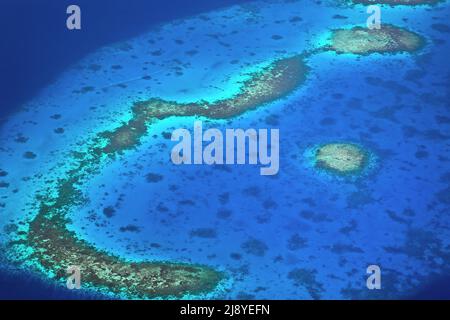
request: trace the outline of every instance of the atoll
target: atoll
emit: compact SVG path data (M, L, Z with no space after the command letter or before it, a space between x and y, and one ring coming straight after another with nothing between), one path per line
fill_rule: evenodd
M100 133L88 144L84 151L72 152L74 167L65 174L64 178L54 181L54 185L37 196L38 204L38 211L24 236L12 243L25 253L31 249L29 263L61 281L66 279L66 269L70 266L80 266L83 276L83 280L89 287L129 298L182 297L186 295L196 295L210 292L215 289L225 275L207 266L168 262L131 262L97 249L86 241L79 238L76 233L66 228L70 221L68 215L71 209L84 204L84 199L80 187L94 175L98 173L104 165L120 154L139 145L141 137L145 136L151 124L159 120L174 116L203 116L214 119L222 119L236 116L287 95L306 79L307 68L299 55L275 61L251 75L242 85L240 92L231 98L210 103L203 101L185 104L154 98L134 103L130 120L113 130Z
M57 212L58 208L54 205L42 205L40 214L31 222L28 238L29 244L34 243L34 251L30 258L35 258L44 269L53 272L56 279L63 280L67 278L66 270L67 266L80 266L83 278L83 282L98 289L103 289L110 293L121 295L131 298L155 298L163 296L170 297L179 297L186 294L195 294L206 293L214 289L223 277L221 273L205 266L176 263L150 262L130 262L98 250L83 240L78 239L75 233L66 228L67 221Z
M368 163L368 155L362 148L356 145L348 143L333 143L329 144L326 144L319 147L315 150L315 166L318 168L342 175L357 173L362 171Z
M413 32L397 27L391 25L383 24L380 29L370 29L363 27L357 26L350 29L337 29L332 31L331 42L328 49L339 53L350 53L363 55L367 55L373 53L385 53L412 52L416 51L423 47L425 41L421 36Z
M209 103L205 101L190 103L179 103L175 101L168 101L157 98L151 98L145 101L136 102L132 109L133 115L132 119L113 131L108 131L101 134L102 137L107 138L109 142L102 151L108 154L127 149L138 144L140 137L146 133L147 127L152 121L159 120L173 116L203 116L212 119L224 119L236 116L287 95L305 81L308 70L300 55L277 60L251 75L248 80L244 81L239 93L230 98Z

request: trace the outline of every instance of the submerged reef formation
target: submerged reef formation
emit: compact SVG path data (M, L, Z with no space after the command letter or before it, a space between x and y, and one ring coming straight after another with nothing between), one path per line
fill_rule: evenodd
M420 5L431 5L436 4L442 1L443 0L351 0L352 3L359 4L367 5L380 4L387 4L392 6L399 5L407 5L411 6Z
M173 116L203 116L212 119L223 119L236 116L287 95L305 81L308 70L300 55L277 60L251 75L249 79L243 82L240 92L228 99L220 100L210 103L203 101L192 103L181 103L154 98L144 101L136 102L132 108L133 118L115 130L106 132L101 135L109 141L102 151L106 153L112 153L136 145L147 129L148 122Z
M368 154L360 147L356 145L348 143L333 143L329 144L326 144L319 147L315 150L315 166L318 168L342 175L359 173L365 168L368 163Z
M413 32L397 27L391 25L383 24L380 29L370 29L358 26L348 29L339 29L333 30L331 38L331 43L327 49L340 53L350 53L363 55L367 55L373 53L386 53L409 52L413 52L422 48L425 42L421 36Z
M68 229L70 210L85 203L81 189L83 184L100 171L102 167L118 155L139 145L141 138L146 135L150 125L156 121L174 116L203 116L214 119L221 119L236 116L287 95L306 79L307 69L300 55L275 61L250 75L248 80L243 82L240 92L231 98L210 103L204 102L185 104L155 98L134 103L131 119L116 129L100 133L90 142L85 144L85 151L73 152L69 163L74 163L73 168L66 172L64 178L54 181L54 186L37 196L37 214L31 222L28 231L24 233L20 239L12 243L18 247L18 257L28 256L31 265L59 280L66 280L66 269L70 266L80 266L84 283L91 288L129 298L180 297L211 292L225 276L221 273L207 266L167 262L131 262L99 250L85 240L79 239L76 233Z

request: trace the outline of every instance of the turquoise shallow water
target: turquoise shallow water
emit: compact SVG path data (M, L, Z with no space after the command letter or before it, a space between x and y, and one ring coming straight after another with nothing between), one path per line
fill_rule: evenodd
M363 297L401 298L409 296L438 277L447 275L450 255L449 210L449 89L450 69L445 61L449 51L448 2L434 7L382 7L382 21L419 33L427 40L426 46L415 54L357 56L322 53L309 56L306 61L310 69L306 83L288 97L226 121L205 121L203 125L218 128L280 128L280 173L274 177L260 176L256 166L175 166L170 161L170 151L174 144L164 134L178 128L192 128L195 117L169 118L151 126L150 133L136 150L126 152L82 187L88 204L72 210L70 229L99 248L131 260L158 260L205 264L226 272L227 280L206 298L343 299ZM82 150L85 143L97 133L116 127L128 119L133 101L155 97L182 102L223 99L236 93L246 74L274 60L316 48L327 41L331 29L366 24L365 6L336 6L336 1L259 1L249 4L231 7L176 21L145 32L139 37L94 52L67 71L2 126L0 168L9 174L0 178L4 187L0 188L2 217L0 223L2 244L14 238L36 213L34 207L36 192L49 188L48 178L63 176L70 165L66 154L73 150ZM316 171L309 162L307 151L318 144L341 141L359 144L374 155L374 165L359 177L340 178ZM367 265L379 264L383 277L381 291L368 291L365 285ZM148 180L148 174L157 174L162 178L155 183ZM35 159L24 159L24 152L34 152ZM55 133L56 128L64 128L64 133Z

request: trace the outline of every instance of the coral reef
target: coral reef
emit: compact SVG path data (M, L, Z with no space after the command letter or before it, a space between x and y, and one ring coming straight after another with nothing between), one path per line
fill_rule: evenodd
M287 278L294 282L295 286L301 286L305 288L314 300L319 300L324 290L322 284L317 281L316 277L317 271L308 269L301 268L297 268L290 271Z
M380 4L387 4L392 6L401 5L407 5L411 6L420 5L433 5L438 3L442 1L443 0L351 0L352 3L359 4L367 5Z
M54 205L42 205L40 213L31 224L28 236L29 244L34 243L34 252L30 257L36 259L44 269L52 271L57 279L64 280L67 276L65 271L68 266L80 266L84 283L99 289L106 289L107 293L121 294L133 298L156 298L162 296L168 296L179 297L185 294L196 294L209 292L214 289L224 275L206 266L194 265L186 265L178 263L148 262L130 262L98 250L84 241L77 238L76 234L65 227L67 222L59 213L59 208Z
M340 53L350 53L363 55L367 55L373 53L386 53L409 52L413 52L422 48L425 42L423 38L419 35L410 31L397 27L391 25L383 24L380 29L370 29L358 26L348 29L339 29L333 30L331 38L331 43L327 49Z
M204 101L189 103L180 103L173 101L168 101L157 98L152 98L146 101L140 101L135 103L132 109L133 113L132 119L115 130L102 133L102 137L107 138L109 142L102 151L108 154L123 150L138 145L140 137L146 133L148 124L152 121L173 116L204 116L213 119L223 119L236 116L287 95L305 81L308 68L304 63L301 56L295 56L277 60L251 75L249 79L243 82L240 92L233 97L211 103Z
M54 182L55 186L37 196L39 209L37 214L31 222L27 233L13 244L18 246L18 250L22 250L22 256L31 249L30 259L31 264L60 280L65 279L67 266L81 266L84 282L90 287L130 298L180 297L211 292L225 276L221 273L207 266L162 262L131 262L99 250L87 242L78 238L77 234L66 227L69 222L67 215L72 208L83 205L85 200L80 189L83 183L99 172L103 166L119 154L136 147L153 122L172 116L203 116L215 119L221 119L235 116L287 95L305 80L307 69L300 56L296 56L275 61L251 75L242 85L240 92L231 98L213 103L199 102L187 104L181 104L156 98L134 103L131 119L114 130L102 132L86 145L86 151L72 153L72 160L77 164L66 173L64 178Z
M319 146L315 152L315 166L319 168L339 174L349 174L361 172L365 167L368 161L368 154L357 145L346 143L332 143Z

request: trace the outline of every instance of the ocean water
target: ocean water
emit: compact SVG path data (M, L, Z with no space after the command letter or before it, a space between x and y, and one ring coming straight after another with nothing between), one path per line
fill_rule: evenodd
M416 53L357 55L320 52L304 59L309 69L306 82L288 96L234 118L219 120L191 117L173 117L154 123L137 148L125 152L81 187L87 204L71 209L69 229L99 249L132 261L164 261L203 264L224 272L226 279L215 291L199 298L226 299L267 299L450 298L444 284L449 283L450 235L450 187L449 150L450 122L449 5L446 1L434 6L382 6L382 21L416 32L425 38L427 44ZM3 122L0 131L0 169L8 173L0 178L0 239L3 249L0 298L107 298L96 294L69 291L60 283L11 259L12 248L8 245L36 214L36 194L51 187L49 179L63 177L70 166L68 152L83 150L86 142L100 132L117 127L128 119L133 102L156 97L176 102L215 101L235 94L248 73L274 60L310 51L326 43L332 29L366 25L366 7L338 1L277 1L215 2L199 1L195 7L183 5L180 1L146 4L137 0L131 7L116 0L110 7L100 1L94 5L80 1L83 19L82 31L64 31L64 17L60 32L48 15L41 26L40 14L33 15L32 23L42 27L35 31L21 30L29 38L7 33L15 45L2 50L2 86L7 104L2 103ZM166 135L179 127L192 130L194 120L202 120L205 128L271 128L280 130L280 170L276 176L261 176L256 165L174 165L169 158L174 143ZM357 143L373 155L373 164L361 174L345 179L312 168L307 151L317 145L335 142ZM366 268L375 263L382 271L382 290L368 290ZM47 3L43 15L62 10L68 5ZM10 3L6 4L19 15L21 6ZM36 33L43 29L44 50ZM26 152L33 152L34 159L23 157Z

